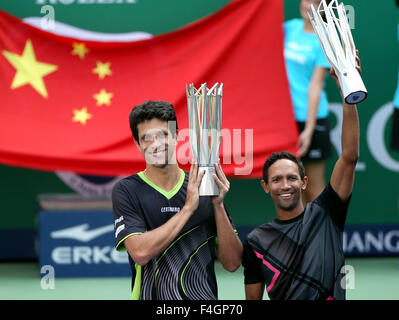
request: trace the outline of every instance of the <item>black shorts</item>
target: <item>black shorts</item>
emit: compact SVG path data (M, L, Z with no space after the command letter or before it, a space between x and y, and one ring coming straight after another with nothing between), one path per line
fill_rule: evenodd
M392 128L391 138L390 145L391 149L399 151L399 109L396 107L394 107L393 117Z
M302 157L301 156L301 160L304 164L306 163L324 160L330 157L332 153L331 147L329 119L327 118L317 119L315 128L312 139L311 145L307 153ZM303 131L305 126L305 122L301 122L297 121L298 128L299 132Z

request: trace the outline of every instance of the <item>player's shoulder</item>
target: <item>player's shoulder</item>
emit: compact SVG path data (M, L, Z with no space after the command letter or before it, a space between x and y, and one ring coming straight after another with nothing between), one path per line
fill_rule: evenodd
M256 227L251 231L248 234L246 238L246 241L249 242L260 242L260 241L268 231L269 231L274 228L272 227L270 222L263 224Z
M336 192L335 191L332 187L330 183L331 182L328 182L323 190L316 199L315 199L310 203L315 204L320 206L323 205L326 201L327 203L328 199L332 198L336 200L337 196Z
M308 203L305 209L305 213L304 222L306 222L313 217L317 217L319 218L326 215L327 212L331 210L336 204L340 204L342 202L339 198L334 190L328 182L323 191L313 201Z
M123 178L116 182L113 188L113 194L117 192L119 192L123 190L127 191L131 191L140 190L140 187L143 183L138 174L133 174L131 175Z

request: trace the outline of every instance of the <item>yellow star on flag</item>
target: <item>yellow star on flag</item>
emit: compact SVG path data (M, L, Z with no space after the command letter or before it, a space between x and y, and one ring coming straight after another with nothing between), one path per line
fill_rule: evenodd
M28 84L32 86L35 90L45 98L47 98L48 95L43 78L45 76L57 70L58 66L42 62L37 61L34 50L31 40L27 40L23 52L21 56L17 54L6 50L1 51L10 64L16 69L16 73L13 80L11 85L11 89L15 89Z
M96 99L97 103L95 104L98 106L100 106L104 104L109 106L111 103L111 98L113 97L113 93L109 92L108 93L105 89L101 89L99 93L93 95L94 99Z
M79 43L75 42L71 45L73 46L73 50L71 52L72 55L77 55L81 58L79 59L84 59L86 54L90 51L86 46L85 43Z
M102 63L101 61L97 61L97 65L96 68L93 69L93 73L98 74L99 78L102 79L106 76L108 75L112 75L112 72L110 68L110 62Z
M74 109L73 111L74 115L73 118L73 122L79 122L84 125L85 125L88 119L92 118L92 116L91 114L87 112L87 107L83 107L82 109L78 110L79 109Z

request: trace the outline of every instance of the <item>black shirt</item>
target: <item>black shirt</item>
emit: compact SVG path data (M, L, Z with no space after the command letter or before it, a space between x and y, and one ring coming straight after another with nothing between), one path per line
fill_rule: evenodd
M257 227L248 235L244 245L244 250L242 263L244 267L245 284L264 282L270 299L345 299L344 276L344 255L342 245L342 236L349 200L345 204L338 196L329 183L317 199L307 204L303 213L293 219L287 220L274 219L270 222Z
M217 285L214 269L216 230L213 207L210 197L201 196L199 206L174 241L160 254L142 267L135 263L129 254L129 259L132 271L132 299L150 300L155 299L167 300L172 299L188 299L192 300L217 299ZM164 224L185 205L188 178L188 174L181 170L181 178L173 190L166 192L155 185L141 172L121 180L114 186L112 199L113 204L116 250L125 250L123 243L126 238L134 234L141 233L152 230Z

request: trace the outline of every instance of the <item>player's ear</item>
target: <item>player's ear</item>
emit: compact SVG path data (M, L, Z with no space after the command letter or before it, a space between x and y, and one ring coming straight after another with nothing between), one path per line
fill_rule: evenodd
M301 188L302 190L306 190L308 182L308 177L306 176L305 175L302 181L303 181L303 184Z
M260 182L262 187L267 194L271 191L270 190L268 185L262 178L261 182Z
M174 138L175 140L175 145L179 144L178 143L179 137L179 132L177 128L176 130Z
M140 152L143 154L143 150L139 142L134 138L133 139L134 143Z
M140 149L139 141L138 143L134 137L133 136L134 145L135 143L136 147Z

